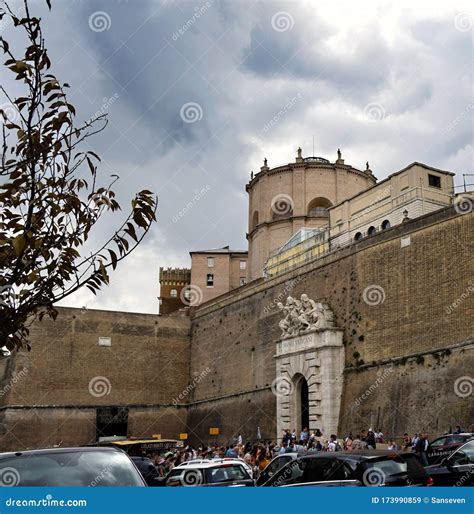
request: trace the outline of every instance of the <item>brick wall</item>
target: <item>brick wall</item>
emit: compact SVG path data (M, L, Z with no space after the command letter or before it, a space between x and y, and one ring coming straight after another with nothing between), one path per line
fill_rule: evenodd
M290 295L299 297L303 292L317 300L328 302L335 313L337 324L343 328L346 353L346 368L358 367L358 371L347 371L340 426L343 430L360 428L351 426L351 417L347 418L357 393L372 385L377 367L363 368L367 364L377 364L382 361L419 352L433 352L472 340L474 315L473 214L459 216L451 209L445 209L399 226L366 240L330 254L283 276L249 286L234 294L228 294L195 310L192 319L191 373L198 373L208 365L212 369L194 388L192 401L217 398L201 407L199 403L190 410L189 425L199 422L195 437L205 439L208 431L207 413L214 405L219 413L223 409L232 417L221 437L224 442L239 429L249 434L255 431L255 419L245 411L241 411L242 400L253 391L270 387L275 375L275 343L279 336L278 323L280 316L275 304ZM395 378L365 402L357 422L366 426L378 419L398 433L414 429L418 418L414 416L410 421L396 411L424 412L423 426L434 432L450 425L471 423L474 414L472 404L466 409L466 400L453 393L455 377L472 374L472 346L464 346L461 359L456 351L446 356L445 366L427 367L434 357L425 356L424 361L399 368L394 377L403 376L405 395L400 397ZM264 433L275 433L275 409L266 408L272 401L266 392L253 395L255 411L265 406L260 428ZM410 246L401 248L401 237L411 237ZM444 397L450 404L450 408L440 409ZM438 402L428 401L436 391ZM364 291L373 292L367 296L368 303L364 302ZM378 292L384 301L376 304ZM225 399L231 393L236 400ZM409 396L409 411L405 402Z
M173 405L173 401L188 384L189 358L189 318L184 316L160 317L154 315L60 308L57 321L46 319L32 327L31 336L32 349L1 362L0 375L1 408L0 413L0 450L33 446L42 442L49 444L62 440L67 444L85 444L94 441L96 433L95 420L97 407L129 405L129 434L150 437L154 433L161 433L163 437L177 437L183 428L185 420L184 410ZM111 337L111 347L98 347L98 337Z

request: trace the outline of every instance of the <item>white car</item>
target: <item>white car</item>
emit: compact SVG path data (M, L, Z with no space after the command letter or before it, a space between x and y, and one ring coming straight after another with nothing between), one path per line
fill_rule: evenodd
M160 480L157 485L174 486L254 486L254 481L248 470L249 466L243 461L239 459L196 459L181 464L172 469L167 476Z
M251 466L246 462L243 459L230 457L223 457L225 458L201 459L192 459L181 464L176 467L180 467L179 468L197 464L218 463L225 463L234 462L244 466L252 479L253 477L253 470Z

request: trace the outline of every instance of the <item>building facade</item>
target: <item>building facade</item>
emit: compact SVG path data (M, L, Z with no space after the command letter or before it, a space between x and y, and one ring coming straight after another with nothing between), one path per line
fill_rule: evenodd
M192 306L198 305L244 285L247 283L248 269L247 271L248 251L229 250L229 246L217 249L203 250L190 252L191 260L191 284Z
M191 279L191 270L186 268L166 268L160 267L159 272L160 295L158 299L159 301L159 312L163 315L168 315L181 309L189 305L188 298L188 290Z
M352 196L347 188L342 202L328 196L333 206L315 208L330 211L302 217L316 226L299 227L296 215L274 222L288 224L289 234L282 261L275 261L279 271L239 287L247 275L247 254L226 248L193 252L190 284L180 291L192 306L167 316L61 308L57 320L46 319L31 326L31 352L21 351L0 361L0 450L17 450L40 446L89 444L101 436L124 435L178 439L180 434L187 434L189 444L232 444L239 433L247 440L276 439L283 428L300 429L305 425L341 436L377 425L388 438L401 438L404 432L428 431L434 437L459 424L467 430L474 419L471 376L474 365L474 239L474 217L472 197L452 198L452 174L415 163L376 186L369 172L344 170L349 182L356 178L371 184L365 192ZM325 328L316 323L309 333L282 334L289 296L304 303L307 296L324 311L332 313ZM309 173L336 174L340 164L308 163ZM193 293L193 285L204 294L195 305L184 292ZM263 256L256 236L251 247ZM163 269L162 280L177 276ZM386 218L391 226L380 230Z
M301 228L323 228L329 225L329 208L352 196L356 193L367 189L376 183L376 179L369 167L363 171L346 164L338 150L338 157L335 163L320 157L302 157L302 150L298 149L296 162L270 169L266 159L260 170L246 186L249 197L248 225L249 265L249 281L262 277L265 265L270 255L287 241Z

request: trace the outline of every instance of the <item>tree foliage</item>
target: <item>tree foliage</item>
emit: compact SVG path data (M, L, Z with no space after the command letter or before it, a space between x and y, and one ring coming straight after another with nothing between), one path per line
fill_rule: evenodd
M5 57L3 74L10 73L24 91L22 96L12 97L2 84L0 90L5 102L0 101L0 118L2 122L0 177L0 347L5 346L10 350L28 346L29 325L37 316L40 320L46 315L55 318L57 314L54 304L85 286L95 294L109 282L109 271L137 247L154 222L157 203L154 194L144 189L136 194L131 203L131 210L121 225L94 251L86 255L80 254L93 228L104 213L118 211L120 206L112 189L113 181L107 185L99 185L98 169L99 156L87 148L89 138L107 126L107 116L100 115L81 125L75 123L76 110L68 101L66 91L69 85L59 81L51 71L51 66L42 33L40 19L31 15L26 0L22 17L14 13L6 3L0 4L0 20L10 20L13 27L24 35L27 45L23 55L16 57L5 38L0 36L0 45Z

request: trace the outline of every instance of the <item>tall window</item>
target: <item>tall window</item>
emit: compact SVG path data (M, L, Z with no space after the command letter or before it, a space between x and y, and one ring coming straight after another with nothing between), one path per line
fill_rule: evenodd
M367 235L370 236L375 235L376 231L376 228L373 226L369 227L369 228L367 232Z
M246 284L246 278L244 277L240 277L240 286L242 286Z
M206 286L209 287L213 287L214 283L214 275L212 274L207 274L206 282Z
M247 262L245 260L241 260L240 263L240 268L241 270L245 270L247 266Z
M207 263L208 267L214 267L214 258L212 257L208 257L207 259Z
M386 230L390 228L391 227L390 222L389 220L385 220L383 221L381 226L382 230Z
M177 290L175 289L171 289L170 294L170 295L172 298L176 298L177 296Z

